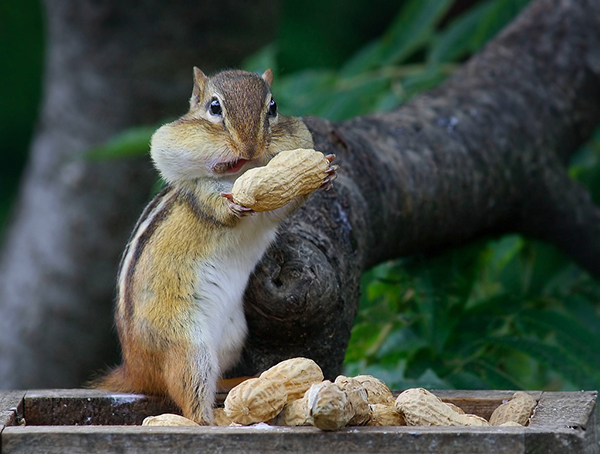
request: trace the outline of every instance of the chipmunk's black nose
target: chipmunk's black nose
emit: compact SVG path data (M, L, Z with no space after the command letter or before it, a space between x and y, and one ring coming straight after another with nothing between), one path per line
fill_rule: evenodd
M256 144L242 144L240 148L241 153L244 158L247 159L251 159L255 156L257 152L257 148Z

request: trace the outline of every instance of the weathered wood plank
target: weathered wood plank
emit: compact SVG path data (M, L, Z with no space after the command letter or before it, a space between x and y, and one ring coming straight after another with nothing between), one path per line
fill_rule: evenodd
M546 428L546 435L533 432L528 434L527 445L536 446L541 446L540 450L531 452L559 454L567 443L578 443L580 453L600 453L600 440L598 422L598 391L583 391L581 392L547 392L543 393L535 409L529 426Z
M7 426L16 425L17 423L17 419L16 412L14 411L0 411L0 426Z
M179 409L170 401L160 397L135 394L112 393L98 390L76 389L60 389L56 390L35 390L26 392L23 411L28 425L139 425L145 417L165 413L180 413Z
M0 426L8 426L17 424L17 419L23 415L23 404L25 393L25 391L2 391L0 394Z
M551 429L547 428L542 429L534 427L529 427L524 429L525 441L525 452L528 454L560 454L567 453L590 454L598 454L600 451L600 447L597 442L593 440L596 436L589 436L585 430L579 429L559 428L555 427ZM594 432L597 434L597 427Z
M372 428L366 427L348 428L335 432L324 432L314 428L280 428L266 425L262 428L214 427L182 428L160 428L123 426L119 428L95 427L44 427L40 428L18 427L6 428L2 436L3 454L21 454L39 452L54 454L66 452L77 454L120 452L133 454L153 452L186 454L200 452L223 453L291 453L332 454L373 453L434 454L472 454L484 452L488 454L525 454L524 429L504 430L497 428L412 428L406 427Z
M0 411L11 411L20 412L22 409L23 400L26 393L26 391L18 390L10 391L0 391Z
M543 393L535 409L530 423L550 427L573 428L581 428L585 429L590 421L590 418L595 418L591 421L596 422L596 411L593 410L597 405L597 391L584 391L580 392L547 392Z

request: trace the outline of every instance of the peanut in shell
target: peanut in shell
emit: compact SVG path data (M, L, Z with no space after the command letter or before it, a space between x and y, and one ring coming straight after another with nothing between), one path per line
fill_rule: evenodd
M335 384L328 380L326 380L320 383L312 385L306 393L308 415L314 426L327 431L336 430L346 425L354 415L354 412L348 401L346 393L342 391Z
M466 414L466 412L460 407L450 402L445 402L445 404L451 408L451 409L460 414Z
M308 358L299 357L286 360L279 363L262 373L261 377L277 380L283 383L286 388L288 394L287 403L302 398L311 385L323 381L324 377L321 369L316 362Z
M514 422L523 426L527 425L529 419L537 403L535 399L525 392L517 391L509 401L505 402L495 409L490 418L490 424L496 426L503 425L508 422Z
M347 395L349 404L352 408L354 415L347 424L352 426L365 425L371 417L371 411L367 397L367 390L360 382L351 377L341 375L336 378L334 383Z
M283 383L266 378L260 377L246 380L232 389L225 400L224 407L226 416L236 423L246 425L261 422L265 422L275 417L283 408L287 401L287 391Z
M142 426L199 426L199 424L191 420L180 415L174 414L166 413L160 415L147 417L142 421Z
M513 421L508 421L499 425L499 427L523 427L523 425Z
M298 149L280 152L265 166L248 170L235 181L231 192L234 200L237 204L251 209L257 212L270 211L282 207L295 198L313 192L321 187L327 175L326 171L330 168L330 161L321 153L312 149Z
M307 426L312 424L311 419L308 414L307 403L307 397L306 394L303 398L294 400L294 401L287 403L281 412L273 421L274 425L289 426Z
M344 381L348 379L351 379L353 383L357 383L365 388L367 393L367 400L369 404L386 404L393 405L395 401L391 391L383 381L371 375L358 375L354 377L346 377L341 375L336 378L336 384L342 388L345 388Z
M225 413L225 412L224 408L220 407L213 409L214 415L214 425L219 426L229 426L232 422L232 421Z
M393 405L377 403L378 404L369 404L371 411L371 417L367 424L369 426L404 426L406 423L403 416L396 411Z
M484 419L476 415L460 414L455 411L430 392L422 388L412 388L401 393L396 400L395 405L395 410L402 414L406 421L407 425L414 426L489 426L489 423Z

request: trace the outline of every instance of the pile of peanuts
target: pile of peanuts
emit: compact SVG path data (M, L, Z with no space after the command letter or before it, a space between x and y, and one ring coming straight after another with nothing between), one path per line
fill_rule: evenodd
M334 382L324 379L321 369L314 361L306 358L294 358L282 362L265 371L257 378L248 379L231 390L226 398L224 408L215 408L215 424L220 425L247 425L264 422L272 425L289 426L301 426L312 425L326 431L336 430L346 426L491 426L526 426L537 401L524 392L516 392L513 398L497 407L488 421L476 415L467 414L460 408L450 403L445 403L430 392L422 388L407 389L396 398L382 381L370 375L361 375L354 377L338 376ZM144 425L188 425L185 419L174 415L162 415L146 421Z

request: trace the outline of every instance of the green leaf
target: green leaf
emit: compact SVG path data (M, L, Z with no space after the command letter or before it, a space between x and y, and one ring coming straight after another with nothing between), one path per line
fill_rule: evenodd
M377 361L385 362L387 358L404 358L413 354L420 349L427 348L428 344L426 340L420 336L411 328L407 326L397 326L387 337L381 345L378 352L377 357Z
M149 150L150 139L156 128L155 126L142 126L128 129L113 137L103 145L89 149L83 152L83 157L92 160L105 160L114 159L135 158L147 154Z
M575 178L590 191L593 201L600 206L600 126L596 130L591 140L578 151L572 160L572 165L570 169L571 176Z
M447 74L442 71L440 67L433 66L422 72L422 73L407 77L401 81L405 92L405 99L409 99L425 91L433 88L441 84L448 76Z
M273 84L273 93L281 111L286 115L300 116L307 115L317 115L322 116L322 111L328 108L332 91L334 91L337 78L335 71L323 70L305 70L286 77L282 77L278 82Z
M381 97L376 101L374 111L379 112L386 112L390 111L394 109L406 101L407 99L404 93L396 90L390 90L389 92L383 93Z
M573 269L570 266L571 262L562 251L552 245L538 241L531 241L534 256L532 270L529 281L528 292L535 294L548 294L550 290L556 286L556 280L565 278L563 272L566 268L570 275L571 279L577 279L579 273L572 273Z
M578 289L578 293L564 296L564 304L568 309L570 314L586 327L586 329L596 337L600 337L600 308L598 305L599 297L592 295L589 299L587 299L584 290ZM590 279L590 283L596 290L600 291L600 283L597 282Z
M244 60L240 67L248 71L262 74L265 70L270 68L272 70L276 81L279 73L276 59L277 49L277 43L270 43L262 48L258 51Z
M492 274L491 278L496 278L498 274L504 270L510 262L516 258L523 248L525 243L524 239L518 235L507 235L499 240L490 243L490 248L492 252L492 256L490 260L490 267Z
M382 37L382 46L381 57L383 65L397 64L402 62L417 50L422 47L432 38L435 25L444 15L452 4L454 0L409 0L403 7L391 26Z
M377 67L381 64L383 52L383 45L380 40L376 40L367 44L350 59L345 64L340 70L340 76L344 78L355 76L362 73Z
M475 6L454 20L436 37L430 50L428 59L431 64L443 62L458 61L478 51L508 23L512 20L517 13L524 7L527 1L523 0L490 0Z
M470 9L465 13L452 21L441 33L437 35L430 50L428 59L430 63L435 64L444 62L457 61L477 50L481 44L479 41L478 30L480 25L491 12L495 11L494 5L495 1L489 1L478 5Z
M358 84L350 87L346 89L342 86L340 90L332 92L328 99L328 106L322 110L322 115L331 120L337 121L368 113L372 111L373 107L378 99L389 90L389 82L387 78L381 77L365 80Z
M478 373L470 372L466 370L461 370L457 372L450 374L445 377L445 380L452 385L452 387L456 389L467 390L478 390L487 389L491 388L490 384L481 378Z
M459 322L462 312L462 306L458 305L450 305L449 300L432 292L426 292L420 306L423 331L432 348L436 355L442 355L447 341L452 332Z
M546 344L534 338L507 337L489 338L485 340L487 342L526 353L537 360L547 365L566 378L582 388L587 389L597 389L600 385L600 377L598 377L598 372L591 372L586 364L573 357L566 349L556 346Z
M474 371L487 385L488 388L495 389L523 389L522 384L518 382L515 378L503 371L494 364L485 358L481 358L466 366L466 370Z
M559 343L581 361L586 363L591 367L600 370L600 350L596 347L600 345L600 336L591 332L581 323L569 315L550 310L529 309L522 312L519 317L531 323L541 325L557 334Z
M433 35L434 27L447 11L454 0L409 0L402 8L390 26L380 39L371 42L365 46L340 69L340 75L344 78L354 76L384 66L401 63L430 41Z
M412 382L411 387L421 387L427 389L452 389L453 387L448 381L440 377L435 371L431 369L427 369L415 382Z

